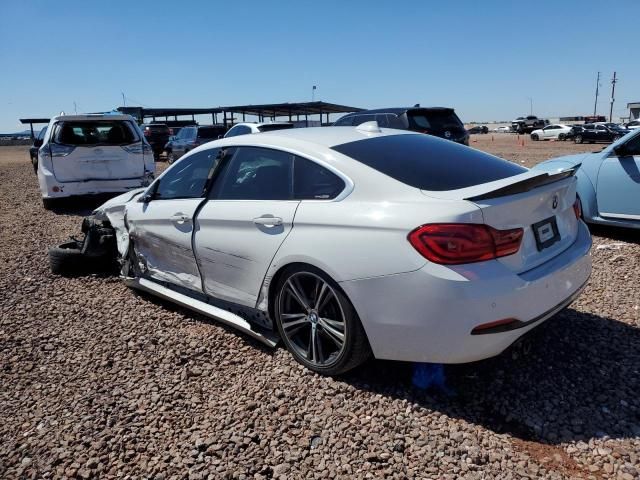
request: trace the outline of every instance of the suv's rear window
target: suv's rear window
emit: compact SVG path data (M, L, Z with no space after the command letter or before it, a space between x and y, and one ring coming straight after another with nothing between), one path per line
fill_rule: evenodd
M198 127L197 132L198 130L197 136L198 138L211 139L217 139L219 136L224 135L225 131L224 127Z
M410 129L415 130L435 130L439 131L454 130L459 130L464 128L463 125L453 110L418 110L416 111L408 111L407 116L409 123Z
M127 121L105 120L98 121L66 121L60 122L57 126L55 136L55 142L68 145L73 145L77 146L84 145L126 145L140 141L131 123Z
M448 141L421 134L408 134L377 137L334 146L333 149L410 186L424 190L435 191L453 190L498 180L527 172L525 168L491 155Z
M143 130L147 130L153 133L169 134L170 131L168 126L163 124L151 124L147 125L141 125L141 129Z
M268 125L263 125L258 127L259 132L265 132L278 130L289 129L293 128L293 124L266 124Z

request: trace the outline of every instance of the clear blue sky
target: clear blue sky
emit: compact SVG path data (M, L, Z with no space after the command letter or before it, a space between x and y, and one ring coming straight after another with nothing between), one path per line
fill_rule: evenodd
M109 110L122 104L121 91L129 98L128 105L198 107L311 100L311 85L318 85L316 99L362 107L378 107L420 104L453 106L464 121L502 120L529 113L529 97L533 98L534 114L549 116L589 114L593 109L596 71L603 73L598 113L608 114L611 76L616 69L619 77L614 116L625 115L627 102L640 100L640 64L637 53L640 1L538 0L533 2L500 0L416 1L233 1L142 1L126 0L92 1L1 0L0 9L0 133L22 130L17 118L27 116L51 116L63 110L72 113L74 100L81 112Z

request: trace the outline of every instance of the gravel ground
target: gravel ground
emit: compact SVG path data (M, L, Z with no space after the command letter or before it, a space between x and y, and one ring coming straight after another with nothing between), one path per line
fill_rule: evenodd
M486 362L445 368L448 391L424 391L411 386L412 364L373 361L345 377L334 379L317 376L297 365L282 348L271 350L206 318L130 290L113 277L60 278L49 274L45 248L79 232L79 220L91 206L70 204L54 213L43 210L25 147L0 148L0 386L0 477L9 478L356 478L616 478L628 480L640 477L640 234L608 229L594 229L593 276L585 292L571 308L542 325L520 346ZM512 135L474 136L472 145L528 166L552 156L595 149L561 142L526 142L522 147Z

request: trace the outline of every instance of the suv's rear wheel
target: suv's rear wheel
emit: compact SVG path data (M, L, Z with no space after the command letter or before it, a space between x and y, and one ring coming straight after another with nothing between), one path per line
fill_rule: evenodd
M315 372L326 375L337 375L357 367L370 357L370 349L366 335L354 308L336 283L322 271L310 266L293 266L284 272L276 286L275 309L275 319L280 335L289 351L297 361Z

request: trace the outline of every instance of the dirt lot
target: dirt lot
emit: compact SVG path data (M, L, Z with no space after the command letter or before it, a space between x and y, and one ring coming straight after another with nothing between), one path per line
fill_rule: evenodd
M587 290L572 307L539 327L524 348L511 351L487 362L446 368L448 391L423 391L411 385L412 364L375 361L340 379L322 378L297 365L281 347L273 351L210 320L125 288L117 278L96 276L70 279L53 276L48 271L46 248L78 232L81 217L92 207L85 201L72 203L53 213L42 208L26 147L3 147L0 158L0 478L120 477L139 478L602 478L634 479L640 477L640 234L607 229L594 230L593 275ZM528 166L553 156L602 148L561 142L519 142L513 135L484 135L474 137L471 145Z

